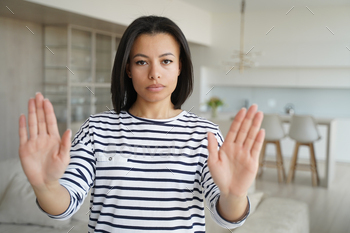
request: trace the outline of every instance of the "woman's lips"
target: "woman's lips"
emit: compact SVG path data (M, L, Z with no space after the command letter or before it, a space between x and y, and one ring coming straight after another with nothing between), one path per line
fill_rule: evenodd
M165 86L160 86L156 87L147 87L148 90L153 92L157 92L162 90L164 87Z

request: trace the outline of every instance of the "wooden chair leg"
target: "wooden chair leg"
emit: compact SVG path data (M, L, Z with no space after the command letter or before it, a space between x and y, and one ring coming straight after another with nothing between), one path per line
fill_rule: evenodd
M320 181L317 167L317 163L316 156L314 148L314 145L313 142L311 147L313 152L313 156L315 163L316 173L318 185L320 184Z
M267 142L265 141L264 140L261 151L259 158L259 166L257 176L256 178L261 177L263 172L263 168L265 157L266 148Z
M319 184L319 178L317 168L317 164L315 156L314 146L313 143L308 144L310 151L310 161L312 176L312 185L314 186L318 186Z
M296 153L296 155L295 160L293 173L292 180L294 182L296 170L297 170L298 159L299 153L299 149L301 145L301 143L298 143L297 145L298 147Z
M289 171L287 181L287 183L289 183L293 180L294 180L295 171L297 159L299 147L299 144L300 146L299 142L296 142L293 156L291 162Z
M278 148L278 141L273 142L274 146L275 144L276 156L276 165L278 176L278 181L280 184L283 180L283 175L281 173L281 164Z
M276 141L275 143L276 147L276 157L278 170L278 174L279 182L284 182L286 179L286 175L284 167L282 154L281 149L280 141Z

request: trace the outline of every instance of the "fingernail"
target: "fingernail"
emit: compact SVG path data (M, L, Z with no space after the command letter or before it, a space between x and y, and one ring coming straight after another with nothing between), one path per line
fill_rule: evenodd
M35 95L36 95L41 92L36 92Z
M73 137L72 136L72 132L70 128L69 130L69 138Z

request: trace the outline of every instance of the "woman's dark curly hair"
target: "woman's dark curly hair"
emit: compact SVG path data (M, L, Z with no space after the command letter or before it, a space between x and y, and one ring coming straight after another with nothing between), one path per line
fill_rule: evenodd
M171 101L174 105L174 109L181 109L182 105L191 94L193 90L193 70L190 51L187 40L179 27L171 20L165 17L156 16L150 15L152 16L142 16L133 21L127 28L123 35L119 44L115 58L112 72L111 85L112 102L115 111L118 115L123 110L129 110L136 100L137 94L133 86L132 81L128 76L126 72L126 66L129 61L129 57L132 46L137 37L143 34L147 34L152 35L162 33L171 34L176 40L180 47L180 60L182 64L181 72L178 78L177 85L171 96Z

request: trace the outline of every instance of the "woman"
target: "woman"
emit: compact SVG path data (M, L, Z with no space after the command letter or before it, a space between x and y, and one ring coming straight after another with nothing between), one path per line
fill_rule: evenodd
M28 116L30 140L27 136L25 115L19 118L20 149L19 153L23 169L36 194L38 206L52 218L67 219L77 211L91 188L89 232L205 232L204 208L208 207L213 218L221 227L234 228L242 225L249 214L250 207L247 191L254 179L258 168L258 158L264 138L264 132L260 127L263 116L262 112L257 112L257 105L252 105L249 110L241 109L237 114L224 141L217 125L192 113L181 110L181 106L192 92L192 65L187 40L177 25L167 18L154 16L145 16L137 19L126 29L118 48L113 69L111 89L114 111L107 111L90 116L83 124L71 143L71 131L67 130L60 139L52 104L39 93L28 102ZM204 205L203 195L208 205Z

